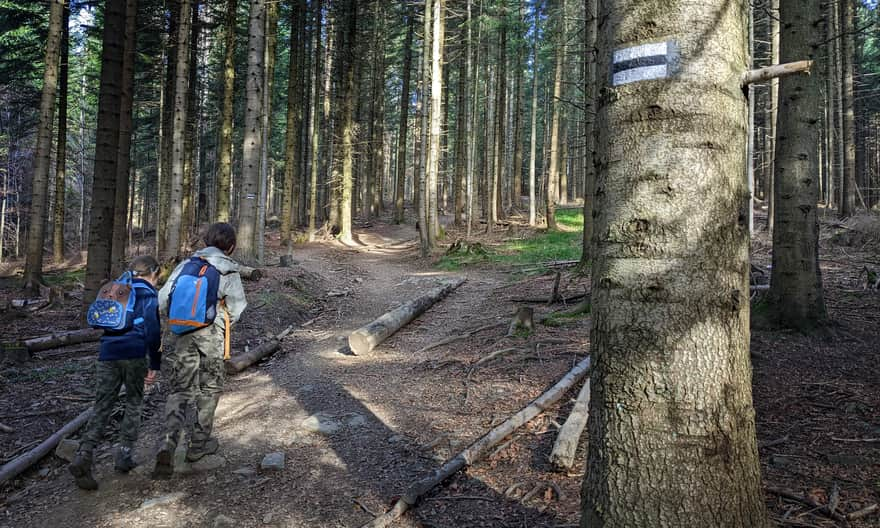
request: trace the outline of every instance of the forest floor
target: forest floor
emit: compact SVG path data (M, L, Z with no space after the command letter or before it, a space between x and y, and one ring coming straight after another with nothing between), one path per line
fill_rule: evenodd
M128 476L113 473L110 441L101 449L97 464L98 492L77 490L61 459L53 454L0 489L0 527L219 527L224 526L357 527L385 509L411 484L528 403L562 377L589 350L589 316L552 319L552 325L537 325L533 335L506 337L507 323L518 305L550 295L556 274L529 271L535 265L515 256L528 251L547 260L576 252L577 234L552 243L569 247L557 254L543 247L540 236L515 222L491 235L477 237L490 254L476 259L419 259L414 227L377 221L357 228L357 248L324 241L294 247L294 267L266 266L263 280L245 283L250 307L234 332L234 350L252 347L293 323L296 328L273 357L229 379L217 413L216 432L222 451L164 482L149 477L159 435L165 388L161 381L147 398L144 425L135 456L145 463ZM851 236L851 228L823 225L823 264L826 296L835 327L827 340L781 331L753 331L754 395L764 484L806 493L824 505L836 489L843 514L880 502L880 366L880 292L861 290L861 266L879 267L876 242ZM576 467L568 474L554 472L547 460L558 426L566 417L578 390L527 425L486 458L438 487L397 525L403 527L576 527L585 457L581 446ZM0 422L15 430L0 434L0 455L4 462L52 433L91 404L95 343L38 353L23 367L5 367L0 376ZM466 284L363 358L346 351L348 333L448 276L467 276ZM3 336L26 337L79 326L76 295L23 318L0 312ZM767 506L773 518L785 526L837 526L823 511L767 493ZM561 274L560 293L567 298L589 290L589 279L567 271ZM499 324L451 344L419 352L423 346L493 323ZM753 247L754 263L768 266L768 240L757 235ZM19 295L14 279L0 279L0 305ZM283 470L260 469L264 455L277 452L285 453ZM68 288L82 278L76 272L58 270L49 279ZM267 262L277 263L282 250L276 233L270 233ZM515 349L477 368L474 362L495 350ZM855 527L880 526L876 512L850 524ZM565 307L534 302L536 317ZM462 234L450 227L445 240L456 241Z

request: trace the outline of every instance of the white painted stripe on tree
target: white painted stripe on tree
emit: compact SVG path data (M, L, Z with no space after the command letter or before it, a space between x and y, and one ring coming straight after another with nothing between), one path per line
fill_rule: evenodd
M647 44L616 50L613 55L613 62L618 63L638 58L659 55L668 55L668 42L655 43Z
M666 78L668 75L668 65L660 65L641 67L622 71L614 74L612 78L613 86L618 86L634 82Z

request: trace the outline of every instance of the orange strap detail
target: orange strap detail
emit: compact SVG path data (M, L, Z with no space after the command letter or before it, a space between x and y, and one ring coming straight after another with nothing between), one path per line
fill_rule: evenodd
M231 339L230 332L231 328L230 319L224 300L221 300L220 305L223 311L225 335L224 336L224 360L229 360L231 357Z

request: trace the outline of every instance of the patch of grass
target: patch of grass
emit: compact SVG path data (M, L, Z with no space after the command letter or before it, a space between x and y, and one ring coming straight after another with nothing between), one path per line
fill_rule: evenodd
M58 272L47 273L42 276L48 286L69 287L84 283L85 275L85 268L78 268L80 269L66 270Z
M467 266L488 262L513 265L539 264L543 262L563 260L576 260L581 257L582 247L583 214L581 209L559 209L557 213L557 222L561 229L554 231L542 231L526 239L506 241L484 255L462 254L445 255L436 266L447 271L455 271Z

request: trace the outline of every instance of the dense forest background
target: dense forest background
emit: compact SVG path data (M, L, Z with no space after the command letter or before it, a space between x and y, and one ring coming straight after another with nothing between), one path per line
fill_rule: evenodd
M592 130L593 98L590 75L595 49L595 20L590 3L567 0L439 0L420 2L325 0L266 2L259 0L155 0L43 2L0 1L0 230L0 260L27 260L27 283L38 283L44 252L60 262L90 249L89 291L119 267L127 247L153 246L166 259L188 248L203 223L230 219L240 228L239 257L259 263L265 226L280 227L282 239L291 242L331 233L350 240L352 224L391 210L397 222L418 222L425 252L442 236L438 215L447 214L469 230L490 228L514 210L530 211L531 223L553 225L556 204L581 203L594 173ZM846 216L873 207L880 196L878 12L874 3L857 0L823 4L821 68L811 74L822 78L822 115L818 183L824 213ZM757 208L772 208L775 124L777 119L778 80L752 86L754 106L752 164ZM754 68L779 63L778 0L752 3ZM772 210L766 223L757 229L772 229Z

